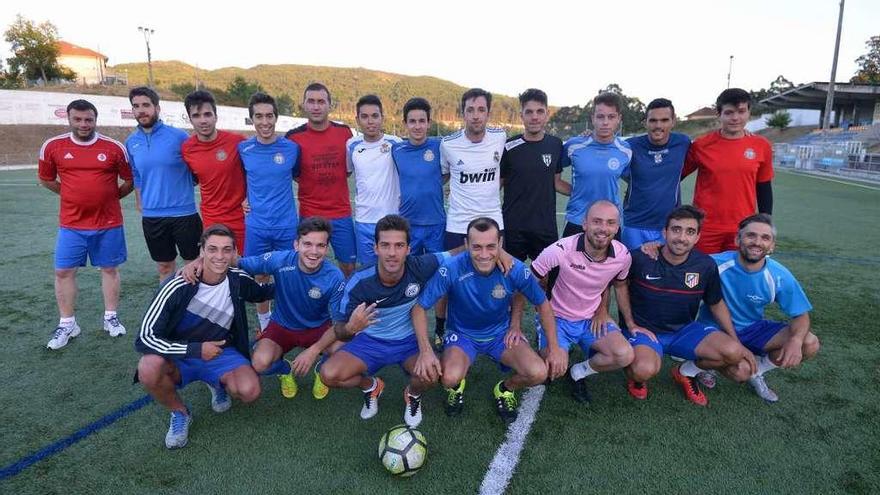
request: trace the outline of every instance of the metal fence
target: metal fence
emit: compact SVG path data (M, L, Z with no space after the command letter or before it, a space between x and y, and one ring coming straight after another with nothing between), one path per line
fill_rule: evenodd
M774 144L774 166L778 167L808 171L819 171L880 181L880 154L868 154L863 142L843 142L806 145L799 145L783 143Z

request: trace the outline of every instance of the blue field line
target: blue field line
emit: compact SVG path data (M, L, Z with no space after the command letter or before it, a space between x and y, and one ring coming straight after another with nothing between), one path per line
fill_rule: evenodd
M152 402L152 397L145 395L111 413L84 427L65 438L53 443L34 453L0 469L0 481L16 475L25 469L46 458L61 452L72 445L94 433L112 424L122 418L142 408Z

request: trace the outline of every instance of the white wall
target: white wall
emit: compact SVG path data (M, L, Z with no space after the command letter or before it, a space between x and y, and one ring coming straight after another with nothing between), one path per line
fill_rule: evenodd
M818 110L796 109L786 109L792 119L790 125L791 127L800 126L814 126L818 127L822 124L819 121L821 112ZM755 132L767 128L766 119L772 116L772 114L763 114L758 118L749 122L746 126L746 129L751 132Z
M31 124L56 125L67 125L66 106L75 99L85 99L94 104L98 110L98 125L113 127L136 127L137 123L131 111L131 106L127 98L123 97L90 95L70 93L44 92L12 90L0 90L0 125ZM218 128L229 130L247 131L254 129L248 121L248 108L219 106L217 111L218 115ZM182 102L160 101L161 118L167 124L180 128L191 129L184 106ZM287 116L280 116L276 128L280 133L305 123L306 119Z

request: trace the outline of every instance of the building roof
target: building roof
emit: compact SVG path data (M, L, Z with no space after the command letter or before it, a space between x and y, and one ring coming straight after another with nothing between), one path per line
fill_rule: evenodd
M826 82L812 82L788 90L782 93L761 100L762 103L774 108L824 109L830 84ZM850 105L860 102L875 102L880 101L880 85L845 83L835 83L834 90L834 105Z
M95 58L100 57L106 62L110 59L107 56L93 50L86 48L61 40L60 39L57 43L60 56L74 56Z
M716 110L713 107L707 106L700 109L685 116L685 120L716 118L717 116Z

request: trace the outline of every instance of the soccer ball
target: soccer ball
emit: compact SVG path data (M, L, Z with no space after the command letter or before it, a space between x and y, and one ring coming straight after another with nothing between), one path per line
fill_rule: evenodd
M378 453L379 458L385 468L395 476L407 477L415 474L423 465L427 458L427 444L424 435L418 430L402 425L396 425L382 436L379 444Z

